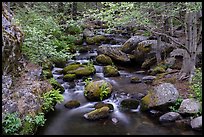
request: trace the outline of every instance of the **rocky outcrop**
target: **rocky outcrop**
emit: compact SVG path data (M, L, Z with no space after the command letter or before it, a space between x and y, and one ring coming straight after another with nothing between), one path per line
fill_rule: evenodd
M121 52L122 51L125 53L129 53L136 48L137 44L142 41L147 40L147 37L143 36L134 36L132 37L125 42L121 48Z
M125 63L131 62L130 61L130 57L129 59L128 55L123 52L117 47L111 47L106 45L102 45L98 47L98 50L99 52L104 54L110 57L114 60L119 61Z

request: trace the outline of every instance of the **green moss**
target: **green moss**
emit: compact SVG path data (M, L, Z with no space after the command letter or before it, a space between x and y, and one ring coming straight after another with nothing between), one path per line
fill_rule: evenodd
M132 77L131 79L131 83L140 83L141 81L141 79L137 77Z
M65 90L63 86L59 85L61 84L57 82L58 81L53 78L52 77L49 81L52 86L56 91L58 88L61 94L64 93Z
M34 134L35 131L37 127L35 124L35 123L27 121L26 120L23 124L22 129L20 132L20 135L30 135Z
M149 45L144 47L144 45L140 44L138 44L137 50L138 48L139 52L148 53L151 51L151 44L149 44Z
M51 71L52 70L47 69L46 70L42 70L42 76L44 79L48 79L53 77L53 75Z
M106 66L105 65L103 72L104 72L104 76L108 77L113 76L119 76L120 75L117 69L114 67L110 65Z
M64 81L72 81L76 78L76 74L66 74L63 78Z
M88 37L86 39L87 44L94 44L102 42L100 41L105 41L106 39L106 37L102 35L96 35L98 36Z
M166 68L162 66L157 66L152 70L151 74L154 75L158 74L159 73L163 73L167 70L164 69Z
M67 63L65 58L52 58L51 60L55 65L55 67L65 67L66 66L66 62Z
M151 95L149 92L146 96L141 99L141 110L144 111L148 109L151 99Z
M129 109L136 109L138 107L139 103L137 100L129 99L124 99L126 100L122 100L120 104L122 108Z
M64 74L71 73L68 71L72 71L78 69L78 68L84 66L80 64L71 64L69 65L62 69L64 70L62 71Z
M150 68L150 66L154 65L156 62L156 58L154 56L153 58L147 59L143 62L141 68L146 69Z
M47 62L43 62L42 65L42 70L48 70L46 69L52 70L53 66L51 62L49 61L45 61Z
M103 54L101 54L97 56L96 59L97 62L105 65L111 65L113 63L111 58Z

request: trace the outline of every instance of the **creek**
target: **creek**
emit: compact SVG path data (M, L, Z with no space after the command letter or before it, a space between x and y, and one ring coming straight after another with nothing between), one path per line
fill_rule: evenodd
M64 100L61 104L57 104L54 111L49 112L46 116L47 120L44 127L39 128L36 134L39 135L173 135L177 134L181 135L188 134L193 134L191 135L198 134L190 129L181 129L176 127L173 123L169 123L164 125L159 123L157 117L150 116L149 114L140 111L140 105L137 109L127 110L120 110L120 104L121 100L128 98L134 98L134 94L139 93L143 94L147 92L148 86L144 83L130 83L130 78L134 76L141 78L146 75L142 74L137 74L138 69L133 67L118 66L119 70L120 76L116 77L104 77L103 72L103 66L95 65L94 66L96 69L96 73L91 76L93 80L98 80L103 79L111 83L113 87L113 92L110 98L104 100L103 102L111 103L114 107L113 113L112 111L109 117L107 118L94 121L90 121L84 118L84 114L93 110L94 110L94 105L98 102L89 102L84 96L84 89L85 83L82 79L78 79L73 82L65 82L61 79L63 75L58 73L63 68L58 68L54 67L52 71L55 79L65 88L65 92L63 94ZM91 59L93 59L98 55L96 47L87 53L81 53L76 56L74 60L69 60L68 64L74 62L78 62L83 63L87 62ZM64 107L64 104L68 101L73 99L79 101L81 105L77 108L69 109Z

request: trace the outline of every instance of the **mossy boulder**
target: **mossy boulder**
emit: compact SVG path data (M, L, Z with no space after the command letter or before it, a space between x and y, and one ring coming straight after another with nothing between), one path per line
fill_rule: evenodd
M179 93L176 88L175 88L173 84L167 83L163 83L157 86L152 89L150 89L147 95L141 99L141 110L146 110L150 108L155 108L165 110L167 110L170 104L176 102L177 98L179 97Z
M64 105L65 107L70 109L79 107L80 106L80 102L77 100L71 100L69 101L65 104Z
M64 93L65 90L63 86L61 86L61 85L58 81L53 78L52 77L49 81L53 88L57 90L58 88L61 94Z
M111 58L110 57L103 54L101 54L97 56L96 59L97 62L104 65L111 65L113 63Z
M76 74L66 74L65 76L64 74L63 80L67 82L73 81L76 77Z
M88 113L84 114L84 117L89 120L98 120L103 118L107 118L109 115L109 107L105 106L103 107L102 107L98 109L96 109Z
M126 53L129 53L136 48L138 43L142 41L147 40L147 37L141 36L134 36L132 37L125 42L121 48L122 51Z
M71 73L71 72L81 67L83 67L83 65L74 63L72 64L71 64L63 68L62 73L63 71L63 74ZM73 73L74 73L75 72L73 72Z
M125 99L121 101L120 106L121 108L126 109L137 109L139 105L139 101L135 99Z
M55 58L51 59L52 61L55 65L55 67L57 67L61 68L65 67L67 62L65 58Z
M153 58L149 58L145 60L142 64L141 68L144 69L148 69L152 66L156 64L156 57L151 57Z
M131 79L131 83L141 83L141 79L135 76L136 77L132 77Z
M164 66L158 66L154 67L154 68L151 73L151 75L155 75L161 73L165 73L165 71L166 71Z
M84 65L84 67L82 68L77 69L74 73L75 73L77 78L82 78L82 77L91 75L95 73L96 71L94 66L90 66Z
M109 97L110 97L110 96L112 92L112 85L108 82L104 80L101 80L97 81L93 81L86 85L85 88L84 95L88 100L93 101L100 101L105 99Z
M42 70L42 74L41 74L44 79L49 79L53 77L52 71L49 69L45 69L47 70Z
M76 78L81 78L85 76L88 76L95 73L96 71L94 66L93 65L85 64L87 65L77 64L73 63L75 64L71 64L65 67L62 72L64 73L62 74L74 74L76 75ZM64 77L64 79L68 79L67 80L72 77L75 77L74 75L66 75L68 76Z
M99 102L95 104L94 107L96 109L97 109L101 108L105 106L109 107L110 111L113 111L114 110L114 106L111 104L109 103Z
M88 52L91 48L88 46L78 46L79 53L84 53Z
M86 40L87 44L99 44L101 42L106 40L106 37L102 35L95 35L97 36L90 37L86 37Z
M117 69L117 68L114 67L110 65L106 66L105 66L103 70L104 75L105 77L109 77L120 76L120 74Z

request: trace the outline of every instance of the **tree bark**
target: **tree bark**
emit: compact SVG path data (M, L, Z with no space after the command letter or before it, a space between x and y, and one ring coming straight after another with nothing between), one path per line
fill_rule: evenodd
M159 64L161 61L161 36L157 36L157 42L156 55L157 64Z
M77 12L77 2L73 2L72 5L72 17L75 21L76 18Z

